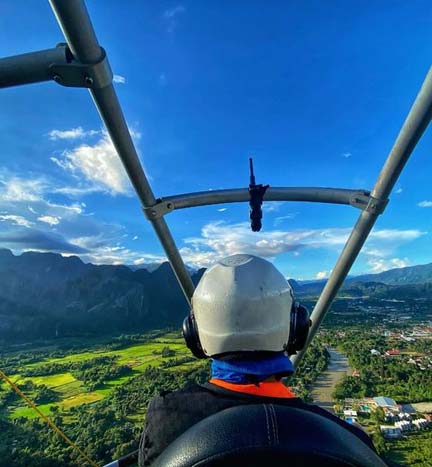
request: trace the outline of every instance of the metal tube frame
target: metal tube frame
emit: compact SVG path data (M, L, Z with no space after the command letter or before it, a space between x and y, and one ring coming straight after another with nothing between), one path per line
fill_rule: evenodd
M265 201L286 201L315 202L352 205L358 207L362 205L366 206L368 202L370 193L364 190L355 190L332 188L304 187L269 187L265 193L263 199ZM172 203L174 209L180 209L199 206L228 203L241 202L249 202L250 196L248 188L241 188L239 189L232 189L208 191L170 196L161 198L162 202Z
M67 64L66 47L60 45L54 48L1 59L0 62L0 88L22 85L46 81L51 80L50 67L53 63Z
M86 85L73 83L68 85L89 87L91 95L132 184L142 204L145 215L151 222L189 304L194 290L193 283L164 218L167 213L177 209L216 204L250 201L247 188L181 194L156 199L141 165L116 94L109 75L109 66L103 50L99 44L83 0L50 0L51 6L67 41L69 52L76 64L93 68L104 61L105 67L99 69L102 76L97 87L87 78ZM330 188L296 187L269 188L264 197L264 201L303 201L350 205L362 210L338 260L311 314L312 325L307 344L303 350L292 358L294 365L298 365L324 317L380 214L384 211L389 196L401 172L432 117L432 71L430 70L390 152L372 191ZM49 69L53 63L65 65L65 54L63 49L55 48L0 60L0 88L54 79Z

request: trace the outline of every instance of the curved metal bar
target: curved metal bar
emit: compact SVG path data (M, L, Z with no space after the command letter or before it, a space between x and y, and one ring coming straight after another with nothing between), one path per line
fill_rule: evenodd
M335 204L355 205L360 204L359 200L367 199L369 192L365 190L356 190L333 188L303 187L269 187L264 196L264 201L292 201L330 203ZM217 190L191 193L162 197L160 202L171 203L173 209L179 209L216 204L232 203L237 202L248 202L250 198L248 188L233 189Z

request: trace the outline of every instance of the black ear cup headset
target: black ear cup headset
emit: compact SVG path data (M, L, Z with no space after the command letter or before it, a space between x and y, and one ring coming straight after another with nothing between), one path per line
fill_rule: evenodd
M288 355L293 355L304 348L308 337L310 327L312 323L309 317L308 311L306 307L294 301L292 306L290 318L290 331L288 343L286 349Z
M193 313L192 312L184 318L182 329L183 336L185 340L186 345L195 357L201 359L208 358L205 354L200 343L198 331Z
M290 318L290 330L288 342L285 349L289 355L292 355L303 349L306 343L311 322L307 308L294 301L293 301ZM207 358L200 343L198 330L193 313L192 312L187 316L186 316L183 322L182 332L187 346L195 357L202 359Z

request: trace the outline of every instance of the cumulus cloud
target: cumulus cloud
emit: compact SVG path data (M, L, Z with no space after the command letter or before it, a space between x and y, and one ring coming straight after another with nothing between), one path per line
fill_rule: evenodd
M316 274L315 278L319 280L324 279L328 277L329 273L328 271L321 271Z
M229 224L221 221L207 224L202 228L200 237L193 237L184 239L185 246L180 250L188 264L198 267L205 267L223 257L237 253L246 252L271 259L285 253L290 253L297 256L300 251L307 249L329 249L340 253L351 231L350 228L301 229L287 231L283 230L277 230L262 232L258 234L252 232L248 223ZM383 259L392 254L397 247L406 242L411 241L425 234L418 230L411 230L383 229L372 232L364 252L366 256L375 259Z
M38 217L39 222L43 222L52 226L60 223L61 218L54 216L45 215Z
M20 231L0 233L0 244L4 247L9 248L13 250L17 249L21 251L33 250L36 251L49 251L63 253L78 254L87 253L87 250L67 241L63 236L56 233L51 233L33 229L29 229Z
M418 206L422 208L427 208L432 207L432 201L426 200L420 202L419 201Z
M124 76L116 74L114 74L113 77L113 82L117 84L125 84L126 80L126 78Z
M130 184L124 168L108 134L103 130L102 137L93 145L83 144L73 149L64 152L62 158L50 157L53 162L66 171L74 175L83 176L86 181L90 183L93 189L107 192L113 195L119 194L130 195ZM133 137L139 138L139 134L134 132Z
M19 215L3 214L5 215L0 215L0 221L4 222L8 222L14 225L26 227L30 227L34 224L33 223L24 217Z
M107 224L86 212L86 205L82 202L62 203L51 199L53 195L66 194L58 185L56 181L43 177L37 177L31 174L32 178L28 180L22 177L0 170L0 222L1 226L0 247L9 248L17 254L31 250L45 252L51 251L67 255L77 254L85 261L100 264L142 264L148 262L161 262L165 260L165 256L148 254L147 252L129 249L122 244L128 237L123 226L116 224ZM132 240L137 240L139 235L135 235ZM67 192L69 196L76 193Z
M161 255L156 255L129 249L117 241L115 243L115 236L108 238L102 231L99 235L78 237L71 239L72 243L86 250L86 254L80 255L83 260L97 264L132 264L139 265L151 262L161 262L166 261L166 257Z
M43 177L36 177L32 174L32 178L28 180L13 174L2 171L0 175L0 221L2 225L2 235L0 242L1 247L11 248L18 253L31 249L35 249L39 251L54 251L65 254L72 253L81 253L87 250L77 247L69 240L78 232L93 235L103 232L108 232L108 242L122 230L116 226L110 226L87 217L84 203L65 203L55 202L49 199L52 193L56 192L55 182ZM52 227L56 226L56 236L53 237ZM38 229L31 228L38 224Z
M85 131L81 126L74 128L66 130L59 130L55 129L50 131L48 135L49 135L49 139L54 141L57 140L68 140L81 139L85 137L92 136L98 134L99 132L95 130L91 130Z
M42 195L46 188L47 183L44 179L40 178L25 179L17 176L9 176L5 174L0 174L0 201L7 202L36 201L40 200Z
M396 258L390 258L386 259L382 258L372 258L367 261L368 264L371 268L371 272L375 273L379 273L390 269L397 268L401 268L406 267L410 265L408 258L400 258L394 257Z
M185 245L181 250L187 263L197 267L204 267L225 256L246 251L252 254L268 258L273 258L282 253L295 251L304 247L304 243L313 236L313 231L308 231L286 232L277 230L273 231L262 232L258 234L251 232L249 223L228 224L224 222L213 222L204 226L201 231L201 237L186 238L184 241Z

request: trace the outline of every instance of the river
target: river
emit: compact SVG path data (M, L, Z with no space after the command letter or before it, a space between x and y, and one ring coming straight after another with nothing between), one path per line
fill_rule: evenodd
M311 396L316 404L323 408L333 412L334 401L331 395L336 384L346 375L353 373L350 367L346 356L332 348L327 348L330 355L330 360L326 371L325 371L316 379L311 392Z

